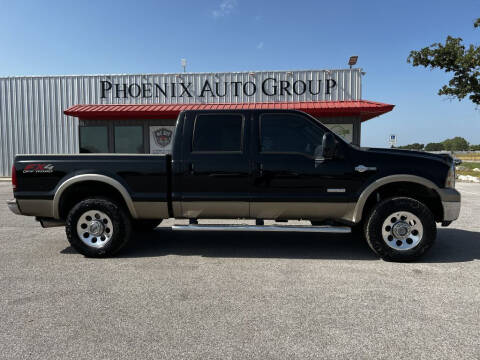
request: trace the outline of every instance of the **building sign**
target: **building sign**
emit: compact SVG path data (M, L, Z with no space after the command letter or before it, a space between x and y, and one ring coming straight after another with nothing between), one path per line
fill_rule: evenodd
M103 103L201 103L267 102L276 101L320 101L357 100L361 99L361 69L345 69L343 70L285 71L270 71L227 73L150 74L142 75L118 75L104 76L97 78L97 95Z
M175 126L150 126L149 130L150 134L150 154L160 154L171 153L173 137L175 129Z
M389 144L392 148L393 147L396 145L397 141L397 136L395 134L391 134L389 137Z
M157 98L161 97L168 98L185 97L192 98L194 97L203 98L209 95L211 97L224 97L230 94L237 97L241 94L248 97L253 96L259 91L264 95L268 97L280 95L280 96L305 95L303 94L316 95L322 93L325 95L330 95L332 90L338 85L336 79L326 79L322 84L322 80L297 80L293 81L285 80L280 80L270 77L265 79L258 85L253 81L238 81L222 82L216 81L211 83L209 80L205 80L200 87L200 91L196 91L193 82L189 82L185 83L181 82L163 83L135 83L131 84L121 83L115 83L105 80L101 81L101 99L106 98L111 91L115 98Z

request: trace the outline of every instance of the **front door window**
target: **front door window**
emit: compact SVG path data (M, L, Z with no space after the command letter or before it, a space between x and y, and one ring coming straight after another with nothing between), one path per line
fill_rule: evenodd
M260 153L291 153L302 154L308 156L313 156L316 148L321 145L324 132L319 126L317 126L307 119L298 115L292 114L265 114L260 117L260 137L261 141L260 148Z

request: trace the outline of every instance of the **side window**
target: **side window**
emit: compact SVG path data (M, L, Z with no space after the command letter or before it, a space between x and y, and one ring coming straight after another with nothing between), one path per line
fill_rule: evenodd
M114 126L114 135L115 153L144 153L143 126Z
M260 152L266 152L301 153L313 156L317 146L321 145L324 132L321 128L317 126L307 119L298 115L292 114L263 114L260 118Z
M223 152L242 151L242 145L243 121L243 115L233 114L206 114L197 116L194 127L192 146L192 151L195 152L201 151L216 152Z
M80 153L108 153L108 133L107 126L82 126L79 128L80 134Z

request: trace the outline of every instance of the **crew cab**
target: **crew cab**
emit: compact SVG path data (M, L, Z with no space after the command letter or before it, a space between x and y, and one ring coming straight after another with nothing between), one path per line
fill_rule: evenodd
M436 222L447 226L460 215L460 194L455 189L455 167L451 156L392 149L362 148L349 144L322 124L319 120L303 112L284 110L234 110L230 111L184 111L178 116L171 155L110 154L44 155L16 155L12 175L14 199L7 202L10 209L18 214L36 217L44 227L59 225L66 227L66 235L72 247L86 256L101 257L116 254L135 233L156 227L165 218L190 219L190 225L174 225L172 230L277 231L332 233L353 233L364 239L376 254L387 260L410 261L425 253L433 244L436 237ZM198 219L256 219L256 225L198 225ZM272 219L278 222L301 219L310 221L312 225L296 226L280 224L265 226L264 219Z

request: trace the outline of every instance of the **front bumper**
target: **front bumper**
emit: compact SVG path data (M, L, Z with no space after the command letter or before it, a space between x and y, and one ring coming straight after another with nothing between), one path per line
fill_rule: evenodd
M458 219L460 213L461 205L461 196L459 192L455 189L451 188L443 188L445 189L440 189L439 194L442 202L443 212L443 222L452 221Z
M8 200L6 201L7 205L11 212L12 212L17 215L21 215L21 213L16 199L11 199L13 200Z
M452 221L458 219L461 207L461 203L459 202L442 202L443 210L443 221Z

